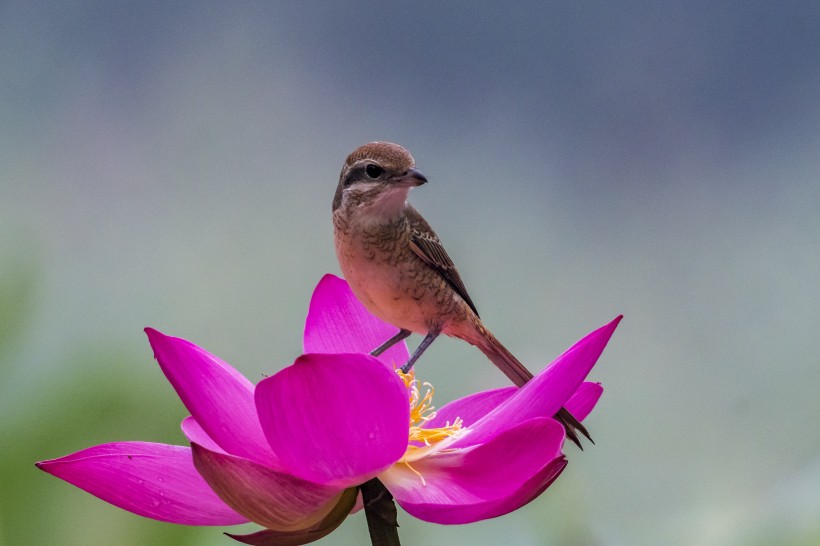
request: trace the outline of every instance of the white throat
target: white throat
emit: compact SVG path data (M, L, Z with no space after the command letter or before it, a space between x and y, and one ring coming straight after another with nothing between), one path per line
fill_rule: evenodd
M379 223L392 221L401 216L407 206L406 202L410 187L394 187L381 193L367 202L359 205L357 208L357 215L361 221L368 223Z

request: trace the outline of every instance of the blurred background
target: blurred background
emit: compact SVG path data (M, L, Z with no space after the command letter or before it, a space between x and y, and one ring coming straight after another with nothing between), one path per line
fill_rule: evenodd
M329 208L344 157L363 142L388 139L408 147L431 182L410 195L446 244L489 328L531 368L538 371L576 340L621 313L626 316L591 376L607 389L588 423L597 444L581 452L567 445L569 467L543 496L510 516L466 526L447 527L419 522L400 511L401 536L405 544L720 544L820 544L820 140L820 2L689 2L349 3L9 2L0 6L0 544L228 545L227 528L189 528L159 523L126 513L34 468L33 463L108 441L135 440L184 443L178 425L186 412L153 360L143 326L187 338L228 361L254 381L291 363L300 352L302 327L311 291L325 272L337 272ZM436 403L507 383L475 348L444 338L424 356L418 373L436 386ZM323 544L361 544L367 540L364 516L351 517Z

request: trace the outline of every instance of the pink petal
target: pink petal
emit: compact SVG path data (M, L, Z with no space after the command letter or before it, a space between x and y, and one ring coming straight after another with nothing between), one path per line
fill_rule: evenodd
M516 423L535 417L552 416L562 407L581 384L598 359L622 317L619 316L608 324L592 332L577 342L525 385L513 396L483 417L471 427L471 432L452 446L463 447L487 441L500 430L504 430Z
M336 529L351 512L359 493L358 487L345 490L337 504L328 515L319 523L308 528L290 532L274 531L269 529L246 535L225 534L233 539L243 543L255 546L296 546L310 543L326 536Z
M516 510L529 503L546 490L561 473L568 463L563 457L549 462L530 479L517 490L508 495L485 501L469 502L463 504L409 503L401 503L402 507L409 513L419 519L433 523L446 524L459 524L470 523L505 515Z
M564 435L563 427L551 418L541 417L528 420L498 434L489 442L466 449L438 452L428 457L412 463L412 469L400 462L379 476L401 506L411 514L427 521L442 523L465 523L498 516L513 510L530 501L537 490L541 491L547 478L552 480L563 466L561 451ZM546 468L552 469L544 474Z
M513 395L518 391L518 387L506 387L499 389L484 391L461 398L446 404L436 411L436 415L425 424L423 428L437 428L445 426L448 422L452 424L457 418L461 418L463 427L468 427Z
M192 416L188 416L181 422L181 428L189 442L198 444L212 451L216 451L222 453L226 452L210 438Z
M105 501L135 514L161 521L189 525L232 525L248 522L246 518L233 511L214 493L194 467L190 448L184 447L142 442L122 442L95 446L57 459L37 463L37 467L80 488Z
M197 346L185 340L165 335L150 328L146 329L155 357L185 406L206 434L226 452L265 463L275 464L276 458L266 441L256 414L253 384L228 364Z
M368 312L351 291L346 281L333 275L327 274L322 278L314 291L310 304L305 326L304 341L304 353L369 353L396 334L399 329L383 322ZM410 358L405 342L400 342L378 357L383 363L402 365Z
M256 401L262 426L272 447L278 455L282 464L290 473L309 481L347 487L359 484L373 476L400 458L407 447L409 430L409 411L408 392L403 382L395 373L372 356L360 354L309 354L299 357L293 365L260 382L256 391Z
M320 522L335 506L342 491L340 488L314 484L246 459L212 451L193 443L192 448L195 467L211 487L226 504L249 519L269 529L281 531L290 531L304 529Z
M603 388L600 383L588 382L583 382L576 391L564 405L564 406L574 417L580 421L584 420L596 405L603 392Z

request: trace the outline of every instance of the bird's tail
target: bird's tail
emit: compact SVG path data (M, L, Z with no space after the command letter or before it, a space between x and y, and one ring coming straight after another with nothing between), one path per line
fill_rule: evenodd
M496 339L494 335L481 325L477 328L481 335L479 339L465 339L470 343L477 346L516 386L521 387L533 377L532 373ZM567 437L583 450L577 431L579 432L592 442L590 435L586 429L569 411L562 407L553 417L565 427Z

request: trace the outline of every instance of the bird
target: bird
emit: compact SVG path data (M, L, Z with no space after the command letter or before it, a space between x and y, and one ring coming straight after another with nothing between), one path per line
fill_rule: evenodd
M370 313L399 329L395 335L370 353L377 356L414 333L425 336L402 370L407 373L433 341L441 334L461 339L477 347L519 388L534 376L484 325L456 267L435 232L417 210L407 202L409 190L429 182L417 168L413 156L404 147L390 142L376 141L361 146L348 155L342 167L332 205L335 249L341 270L353 293ZM583 450L576 430L592 441L587 429L563 406L554 416L564 426L568 438Z

